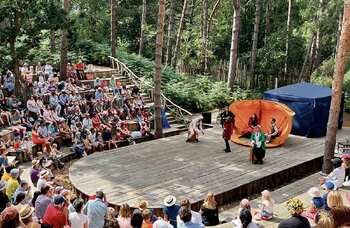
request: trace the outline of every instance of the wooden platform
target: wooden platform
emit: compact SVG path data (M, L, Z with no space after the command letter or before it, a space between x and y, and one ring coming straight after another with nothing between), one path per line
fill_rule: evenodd
M181 135L143 143L138 145L121 148L113 151L94 154L86 158L76 161L70 168L70 178L76 189L85 195L91 195L95 193L96 189L100 188L106 193L108 201L113 205L117 206L125 202L134 207L142 199L147 200L152 208L162 208L164 197L170 194L174 195L180 200L184 197L189 197L194 204L194 209L198 209L208 191L214 192L220 205L226 204L260 192L264 189L271 189L289 182L293 179L302 177L320 169L322 160L324 138L310 139L291 135L283 147L268 150L264 165L252 165L248 159L248 148L231 144L232 153L223 153L224 143L221 137L221 129L214 128L205 130L205 135L200 138L200 143L196 144L185 143L185 136ZM338 132L338 140L350 139L350 128L345 128Z

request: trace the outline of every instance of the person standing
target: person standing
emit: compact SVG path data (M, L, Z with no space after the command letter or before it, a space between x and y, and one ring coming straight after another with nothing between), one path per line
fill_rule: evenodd
M88 219L89 228L103 228L105 223L105 219L107 214L107 204L102 201L104 197L104 193L101 191L97 191L96 194L96 199L88 201L84 209L84 213L86 212Z
M233 133L234 127L234 115L230 112L233 115L226 115L228 116L224 117L223 128L223 136L225 143L226 147L224 151L227 152L225 153L231 152L229 141L230 140Z
M226 106L224 111L220 113L220 123L222 127L223 129L224 127L225 118L226 119L229 117L234 119L235 115L229 110L229 106Z

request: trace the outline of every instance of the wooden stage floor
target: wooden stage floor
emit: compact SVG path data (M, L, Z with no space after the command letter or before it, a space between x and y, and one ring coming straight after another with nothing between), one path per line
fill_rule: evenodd
M201 137L198 144L185 143L185 135L180 135L121 148L107 152L96 153L75 162L70 168L69 177L76 189L84 195L93 195L98 187L105 192L109 203L117 206L127 202L130 206L136 206L140 199L146 199L152 208L161 208L164 197L170 194L174 195L180 200L184 197L189 197L194 204L194 208L198 208L208 191L214 192L220 205L235 201L247 196L258 193L266 188L270 189L290 182L295 178L299 178L320 169L321 165L324 143L324 138L310 139L291 135L283 147L268 150L264 165L252 165L248 159L248 148L231 143L232 153L223 153L224 143L221 136L223 132L219 128L205 129L205 135ZM338 140L350 139L350 128L345 128L338 132Z

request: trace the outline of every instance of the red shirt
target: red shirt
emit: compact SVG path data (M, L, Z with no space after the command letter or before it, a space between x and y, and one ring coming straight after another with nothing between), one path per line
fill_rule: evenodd
M95 128L99 128L101 123L100 119L96 114L92 119L93 127Z
M62 209L59 209L53 206L52 202L47 208L44 215L42 223L45 224L52 225L53 227L54 228L61 228L68 224L66 215L63 213Z
M224 124L224 130L223 137L224 139L229 140L230 139L232 134L233 134L233 130L234 126L232 121L225 121Z

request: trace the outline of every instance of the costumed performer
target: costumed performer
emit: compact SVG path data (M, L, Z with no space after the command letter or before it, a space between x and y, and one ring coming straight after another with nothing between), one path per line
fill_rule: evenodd
M203 128L202 125L203 116L198 116L200 117L195 118L190 122L188 130L188 135L186 143L187 142L199 142L199 134L204 134Z

